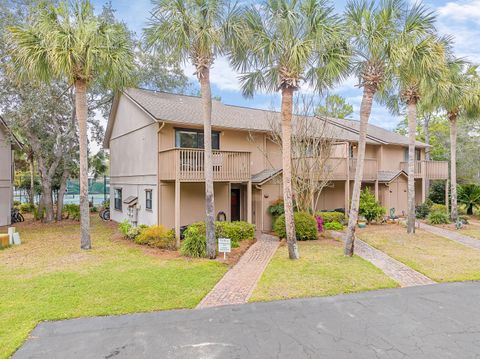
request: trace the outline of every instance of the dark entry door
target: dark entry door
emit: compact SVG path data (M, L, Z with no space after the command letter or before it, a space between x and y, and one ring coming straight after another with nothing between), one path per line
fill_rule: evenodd
M231 221L239 221L240 219L240 189L238 188L236 189L232 188L231 191Z

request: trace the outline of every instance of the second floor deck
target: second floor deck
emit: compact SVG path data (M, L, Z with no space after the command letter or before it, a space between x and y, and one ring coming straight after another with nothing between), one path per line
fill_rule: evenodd
M205 180L205 162L204 149L173 148L159 152L159 179L166 181L176 180L194 182L201 182ZM331 157L324 161L319 161L313 158L293 159L294 173L304 173L309 176L316 176L320 179L337 180L353 180L355 176L357 158ZM251 153L247 151L232 151L214 150L212 158L214 181L239 181L243 182L250 181L252 176L251 165ZM415 161L415 177L435 180L448 179L448 161ZM382 170L376 158L366 158L364 162L363 181L377 181L378 171ZM398 168L408 173L408 162L400 162Z
M175 148L159 152L159 174L160 180L175 180L197 182L201 182L205 180L205 155L204 150L200 149ZM251 179L250 158L250 152L214 150L212 155L214 181L248 181Z

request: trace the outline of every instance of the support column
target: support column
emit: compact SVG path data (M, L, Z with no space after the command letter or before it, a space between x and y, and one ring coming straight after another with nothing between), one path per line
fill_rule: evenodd
M350 206L350 181L348 180L346 181L345 182L345 213L348 217Z
M247 221L248 223L252 223L252 183L250 180L247 184Z
M425 203L426 199L427 191L427 181L426 177L423 177L422 180L422 203Z
M449 205L450 204L449 201L449 181L447 178L445 186L445 206L446 204L447 213L451 212L449 210Z
M377 202L379 199L379 183L377 179L375 182L375 198Z
M175 208L174 213L175 211L175 228L176 244L177 250L180 246L180 189L181 189L180 185L180 181L176 178L175 185Z

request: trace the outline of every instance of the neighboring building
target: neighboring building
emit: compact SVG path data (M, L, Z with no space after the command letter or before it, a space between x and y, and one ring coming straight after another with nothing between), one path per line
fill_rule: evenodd
M9 129L4 121L0 116L0 226L10 225L11 221L11 210L13 202L13 190L14 168L14 150L18 150L22 148L20 143Z
M110 149L111 207L111 218L117 222L128 218L136 220L135 213L138 209L138 223L150 224L161 224L179 231L180 226L203 220L205 215L204 194L202 111L201 98L135 89L129 89L114 99L103 147ZM220 217L225 216L227 220L245 220L255 223L260 230L267 231L271 229L271 218L267 210L271 204L282 197L281 174L281 150L275 143L269 140L272 120L278 119L279 113L256 109L225 105L214 99L212 112L214 163L215 212ZM405 214L407 210L407 189L406 162L408 146L408 138L369 124L368 130L364 176L364 186L369 186L383 205L389 209L394 208L397 215ZM330 159L334 169L330 177L332 183L322 191L318 210L330 210L348 207L353 186L358 136L359 123L349 120L312 118L315 121L326 121L337 143ZM448 162L425 161L425 144L417 142L415 171L416 181L416 202L420 203L425 200L427 180L448 180Z

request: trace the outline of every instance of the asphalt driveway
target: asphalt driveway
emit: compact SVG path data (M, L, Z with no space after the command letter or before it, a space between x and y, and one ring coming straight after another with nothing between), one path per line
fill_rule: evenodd
M39 324L23 347L18 350L14 358L199 358L434 358L480 358L480 282L466 282L384 290L365 293L339 296L231 306L198 310L184 310L105 317L87 318Z

